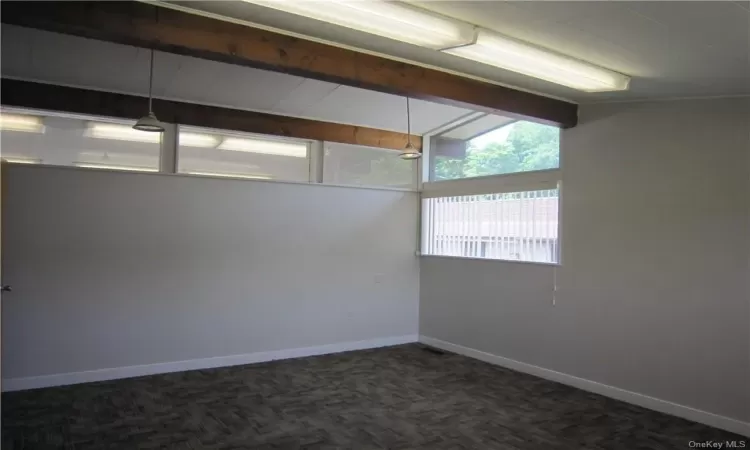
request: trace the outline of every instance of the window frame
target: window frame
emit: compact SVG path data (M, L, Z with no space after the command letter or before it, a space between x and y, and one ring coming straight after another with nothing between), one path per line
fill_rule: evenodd
M557 168L447 180L434 180L434 153L432 147L432 139L456 128L480 119L487 114L479 112L475 112L423 135L423 155L420 167L418 212L417 223L418 249L416 253L418 257L459 259L464 260L475 260L493 263L509 263L528 264L557 267L563 264L565 252L565 242L563 233L564 209L564 193L563 172L565 164L565 135L561 128L559 136L559 156ZM442 196L446 197L464 195L479 195L508 192L536 191L534 190L557 189L558 196L557 219L557 262L541 262L427 254L423 251L426 247L426 238L425 227L428 223L424 216L423 200L426 198ZM515 120L507 125L519 122ZM555 187L549 187L553 182Z
M421 185L419 207L419 246L418 257L463 259L507 263L533 264L551 266L562 266L564 247L562 231L563 204L564 192L562 180L562 141L561 148L560 168L469 178L428 182L423 181ZM546 190L557 189L557 229L556 262L550 262L449 255L438 255L427 253L429 235L425 227L429 226L429 220L425 220L424 200L431 198L441 198L472 195L486 195Z
M205 177L238 180L306 184L313 184L318 183L313 159L317 157L316 145L319 141L314 140L236 131L188 125L175 124L165 130L165 136L162 142L166 141L169 145L162 148L162 159L173 158L173 167L168 167L166 173L172 173L187 176ZM269 141L288 142L306 145L307 180L274 179L252 178L238 174L234 176L229 173L225 174L197 173L182 172L179 170L180 164L180 133L183 128L189 133L201 133L218 135L224 137L254 139ZM173 136L166 136L173 129Z
M437 180L435 176L436 162L437 154L433 151L423 151L424 164L422 166L423 175L421 179L423 183L439 183L461 180L473 179L535 172L549 170L559 170L562 165L562 129L557 128L560 130L558 136L558 166L553 168L513 172L451 179L443 179ZM461 118L423 136L423 141L425 146L434 147L437 139L444 138L453 139L446 135L454 131L459 128L467 126L493 115L486 113L475 113L467 117ZM511 119L506 123L473 135L464 139L456 139L467 143L472 140L497 130L524 122L537 124L543 126L554 128L554 126L537 122L531 120L515 119Z
M491 190L483 191L457 191L453 194L447 193L443 190L429 190L431 183L424 183L428 190L420 193L420 223L419 256L438 258L451 258L514 263L533 264L560 266L562 261L562 218L561 210L563 190L561 181L558 179L553 186L550 179L545 183L534 184L533 180L527 186L537 186L519 190L514 188L518 183L503 183L504 180L495 180L498 191ZM433 199L502 194L524 193L550 190L557 190L557 215L556 219L554 253L550 253L552 261L537 261L526 259L515 259L496 257L437 254L429 250L436 242L433 237L436 223L425 217L425 213L430 214L435 212L429 209L425 210L425 200ZM488 240L482 236L476 237L470 235L470 239L476 239L475 245L479 245L482 254L486 256L485 245L492 241L492 236ZM503 242L523 242L521 237L495 236L495 238L501 238ZM492 178L499 178L506 177L506 175L492 176ZM559 169L554 170L559 176Z
M157 174L161 171L166 135L162 132L158 143L144 143L157 145L156 150L157 161L155 167L127 166L118 167L114 162L110 168L106 163L94 161L74 161L70 164L62 164L54 162L48 162L34 158L16 158L12 156L6 159L2 154L0 158L4 164L27 164L36 166L59 167L81 170L90 170L147 174ZM86 114L70 113L66 112L34 108L24 108L12 106L0 105L0 114L11 114L28 115L46 118L54 118L84 122L88 127L94 124L109 124L121 126L131 126L135 121L120 117L104 116ZM28 159L29 162L14 161L14 159ZM123 142L140 142L135 140L123 140ZM83 137L94 139L99 138L85 135Z
M327 164L325 153L329 148L329 144L336 145L340 145L337 143L326 141L322 141L322 153L320 157L320 165L321 177L319 183L329 186L348 187L353 187L399 191L406 192L418 192L421 188L421 172L422 164L418 161L408 161L411 165L411 176L413 181L409 187L394 185L385 185L358 183L326 182L325 177ZM361 147L370 151L379 152L393 152L392 158L398 158L398 151L382 148L351 144L340 144L349 147Z
M79 170L96 170L104 172L149 174L150 175L167 174L171 175L232 180L325 186L418 193L421 187L424 170L423 164L424 158L415 163L416 182L410 187L362 184L350 184L328 183L324 181L324 148L327 141L270 135L207 127L162 122L165 128L159 143L157 167L152 171L139 171L122 168L90 168L78 166L53 164L34 160L33 165L37 166L62 167ZM300 143L305 143L307 147L308 174L305 180L265 179L226 175L179 173L179 134L182 127L188 132L201 132L233 137L256 138L263 140ZM57 117L92 122L111 123L121 125L132 125L134 120L118 117L71 113L51 110L0 105L0 113L4 113L48 117ZM30 161L15 161L10 156L8 161L2 160L3 164L29 164L34 158L16 158ZM392 151L397 154L397 150L381 149L385 151ZM379 149L380 148L363 146L369 148Z

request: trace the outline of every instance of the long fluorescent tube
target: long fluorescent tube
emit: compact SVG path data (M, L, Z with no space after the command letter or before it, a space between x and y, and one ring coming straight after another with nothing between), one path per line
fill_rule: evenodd
M443 50L447 53L566 86L588 92L619 91L628 89L630 77L594 65L589 63L541 49L486 30L480 30L475 45Z
M488 30L478 30L472 25L403 3L379 0L363 1L332 0L326 1L285 0L243 0L251 3L279 10L420 46L434 49L465 58L584 91L595 92L628 90L630 77L601 67L506 37Z
M220 141L220 139L213 135L187 132L179 132L179 145L182 146L206 148L216 148Z
M469 24L454 20L426 10L402 3L377 0L365 1L316 1L294 0L244 0L244 1L345 27L396 40L434 49L443 49L473 43L475 36L474 26Z
M154 168L138 167L129 166L111 165L100 164L92 163L75 163L75 167L88 168L98 169L121 170L125 171L148 172L157 172L158 170Z
M2 157L2 161L4 162L18 164L39 164L42 160L34 158L18 157Z
M254 139L227 137L223 141L217 148L221 150L241 151L264 154L305 158L307 155L307 144Z
M159 143L161 138L161 133L151 133L133 129L131 126L111 123L94 122L90 122L85 135L89 137L95 138L115 140L154 143Z
M214 172L194 171L190 171L186 174L206 176L237 178L254 179L269 180L273 178L268 175L259 175L261 174L254 175L250 175L230 173Z
M40 133L44 133L44 127L42 123L42 118L37 116L5 113L0 113L0 130L27 132Z

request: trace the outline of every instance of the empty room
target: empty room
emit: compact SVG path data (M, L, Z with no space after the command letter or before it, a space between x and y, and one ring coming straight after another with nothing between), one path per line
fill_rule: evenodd
M1 445L3 449L196 449L511 450L750 449L750 1L457 1L303 0L171 1L1 1L0 182Z

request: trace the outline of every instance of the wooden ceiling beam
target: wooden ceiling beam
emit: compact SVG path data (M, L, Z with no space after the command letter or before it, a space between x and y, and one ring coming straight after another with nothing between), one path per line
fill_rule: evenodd
M185 125L279 136L353 144L395 150L403 150L407 142L407 134L392 131L255 112L158 99L153 99L153 110L161 121ZM136 120L147 112L148 101L145 97L8 79L2 79L0 86L0 101L6 106L131 119ZM412 135L411 142L418 149L422 148L422 137Z
M0 6L4 23L154 49L195 57L258 68L467 108L524 119L529 119L566 128L575 126L577 122L577 105L543 96L415 65L216 19L137 2L104 2L64 1L44 2L2 1Z

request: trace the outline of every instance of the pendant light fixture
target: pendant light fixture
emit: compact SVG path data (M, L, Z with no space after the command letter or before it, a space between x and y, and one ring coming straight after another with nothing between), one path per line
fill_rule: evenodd
M411 142L410 119L410 101L409 97L406 97L407 123L407 143L404 149L400 154L400 158L406 160L415 160L421 158L421 152L413 146Z
M154 50L151 48L150 59L149 90L148 114L140 118L133 127L135 130L150 132L164 132L165 128L156 117L152 110L152 92L153 74Z

